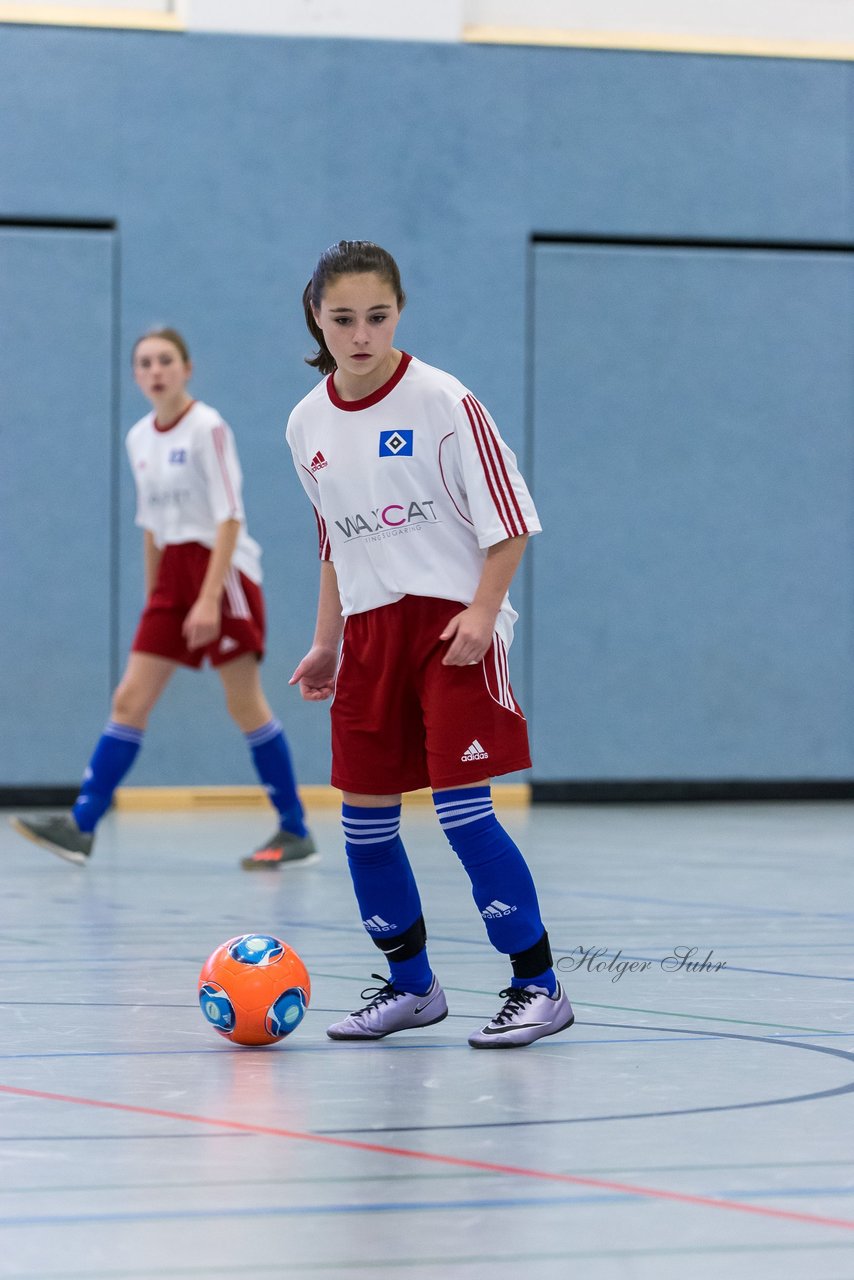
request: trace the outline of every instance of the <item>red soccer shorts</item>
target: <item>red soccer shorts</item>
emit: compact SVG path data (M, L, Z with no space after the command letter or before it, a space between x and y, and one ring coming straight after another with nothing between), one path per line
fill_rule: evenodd
M131 648L135 651L162 657L192 668L199 668L206 656L214 668L250 652L263 657L265 637L265 613L263 595L260 586L232 567L227 574L221 612L222 623L219 637L207 647L189 650L182 632L183 624L200 591L211 552L199 543L168 544L163 552L154 589L142 614Z
M449 643L438 639L450 619L466 607L458 602L406 595L397 603L347 617L332 709L332 784L343 791L368 795L396 794L430 786L435 790L479 781L531 766L526 722L511 692L505 647L497 636L482 662L469 666L442 666Z

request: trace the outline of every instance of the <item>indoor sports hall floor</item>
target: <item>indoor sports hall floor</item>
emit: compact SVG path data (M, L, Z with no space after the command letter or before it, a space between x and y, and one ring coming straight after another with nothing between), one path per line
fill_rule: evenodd
M830 804L538 807L502 814L535 866L554 950L578 1014L572 1030L516 1052L477 1052L466 1046L467 1032L496 1012L506 973L486 942L465 879L426 808L409 808L403 828L422 887L433 961L449 996L450 1017L432 1028L369 1044L332 1043L325 1025L355 1007L380 961L356 918L334 810L312 818L325 857L315 865L269 874L240 872L237 857L269 832L264 812L115 814L105 822L92 865L80 870L25 842L1 823L0 1274L8 1280L177 1280L184 1277L407 1277L670 1280L850 1280L854 1273L854 903L854 805ZM303 955L314 982L310 1011L292 1038L270 1049L236 1049L209 1028L198 1009L195 984L201 963L221 940L254 930L280 935ZM674 969L676 948L693 948L698 970Z

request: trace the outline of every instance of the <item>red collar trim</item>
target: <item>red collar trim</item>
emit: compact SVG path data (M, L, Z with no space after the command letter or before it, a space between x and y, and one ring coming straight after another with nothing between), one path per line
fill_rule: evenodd
M168 424L161 425L155 417L153 423L155 430L161 433L165 433L173 429L177 426L196 404L196 400L191 400L190 404L182 412L178 417Z
M412 359L408 353L402 352L400 361L394 373L388 381L368 396L358 400L352 401L343 400L338 394L334 385L334 373L328 376L326 384L329 399L336 408L349 412L362 411L380 402L396 387L403 377Z

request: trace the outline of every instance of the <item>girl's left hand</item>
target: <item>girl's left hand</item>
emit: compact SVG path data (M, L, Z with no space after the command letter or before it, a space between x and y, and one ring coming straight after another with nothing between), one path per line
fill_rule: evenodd
M440 636L440 640L451 642L445 655L442 660L443 665L463 666L476 664L481 660L492 644L495 617L491 612L476 605L471 605L452 618Z
M199 597L190 610L182 626L182 632L190 650L202 648L216 640L220 633L221 625L221 609L219 603L210 598Z

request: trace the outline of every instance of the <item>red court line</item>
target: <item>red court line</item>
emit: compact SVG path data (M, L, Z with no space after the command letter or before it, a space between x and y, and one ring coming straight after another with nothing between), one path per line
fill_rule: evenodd
M629 1195L757 1215L774 1219L854 1230L854 1221L741 1203L734 1201L600 1179L489 1162L353 1140L237 1121L128 1104L0 1085L0 1094L78 1105L237 1131L357 1150L456 1167L620 1192Z

